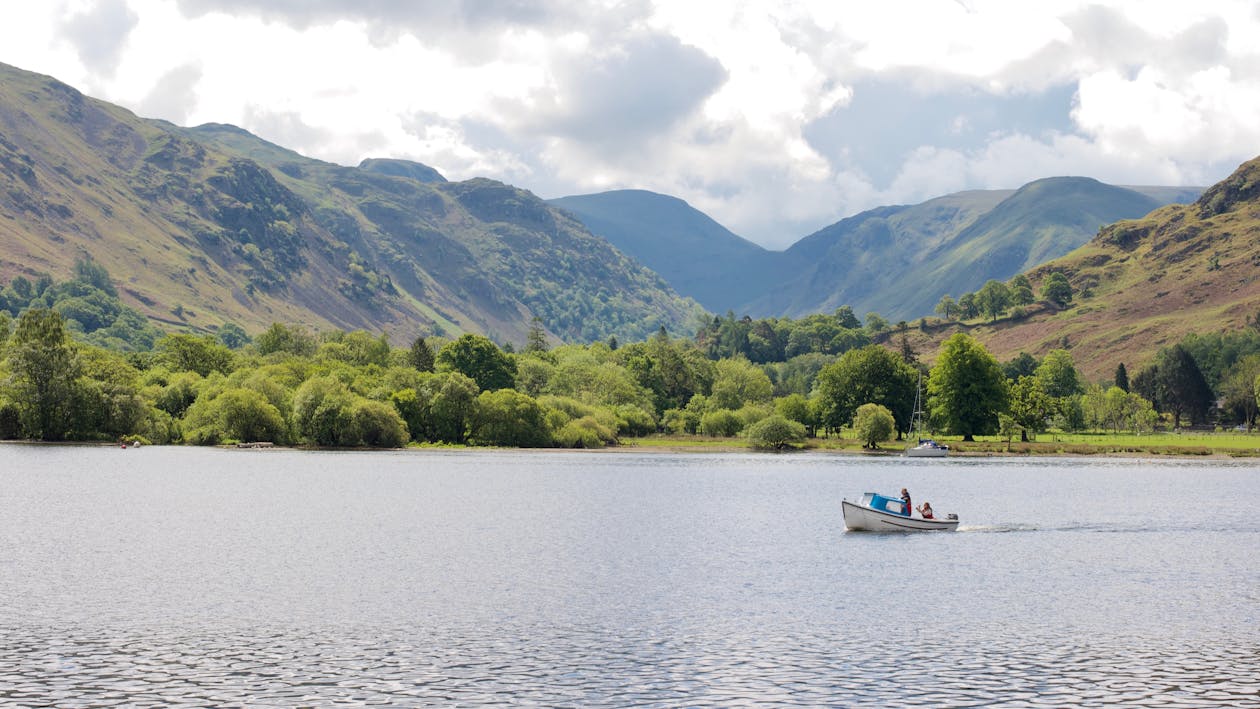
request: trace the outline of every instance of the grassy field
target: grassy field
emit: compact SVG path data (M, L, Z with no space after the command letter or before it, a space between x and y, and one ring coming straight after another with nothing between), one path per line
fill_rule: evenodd
M980 437L974 442L962 442L959 437L937 437L938 441L949 445L953 452L965 455L1001 454L1030 455L1211 456L1260 457L1260 433L1195 433L1122 434L1054 433L1041 434L1036 441L1025 443L1013 441L1009 444L995 436ZM619 447L690 452L748 451L747 443L741 438L719 438L685 435L660 435L641 438L625 438ZM898 454L906 447L906 442L889 441L883 444L880 451L864 451L856 439L841 436L809 439L801 447L808 450L878 454Z

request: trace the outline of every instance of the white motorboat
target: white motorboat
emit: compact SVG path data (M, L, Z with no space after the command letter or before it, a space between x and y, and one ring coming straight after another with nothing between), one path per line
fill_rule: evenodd
M949 514L939 518L928 519L912 517L906 505L900 498L869 492L863 494L859 502L842 501L842 511L846 529L850 531L870 531L883 532L906 531L955 531L960 523L956 514Z

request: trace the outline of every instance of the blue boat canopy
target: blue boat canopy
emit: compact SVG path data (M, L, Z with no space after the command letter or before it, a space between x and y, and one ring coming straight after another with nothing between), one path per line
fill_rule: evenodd
M865 492L862 497L861 504L876 510L910 517L910 511L907 506L900 497L894 497L883 495L879 493Z

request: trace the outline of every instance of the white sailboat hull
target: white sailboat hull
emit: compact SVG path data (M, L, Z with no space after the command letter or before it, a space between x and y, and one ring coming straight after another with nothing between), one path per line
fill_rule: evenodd
M937 458L943 458L948 456L948 449L941 447L924 446L919 446L913 447L905 449L905 456L910 457Z
M906 517L902 515L885 512L845 500L841 503L846 530L854 531L895 532L918 531L955 531L959 523L958 519L927 519Z

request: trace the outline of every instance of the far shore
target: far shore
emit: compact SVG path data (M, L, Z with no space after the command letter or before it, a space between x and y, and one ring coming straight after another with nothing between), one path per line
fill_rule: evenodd
M1166 434L1141 436L1073 434L1047 436L1037 441L1009 443L989 437L972 442L944 438L939 440L949 446L951 457L1078 457L1228 459L1260 458L1260 434L1222 433ZM511 448L448 444L412 444L402 449L332 448L299 445L285 446L261 442L222 444L218 448L249 450L395 450L513 450L524 452L586 451L590 452L696 454L716 453L821 454L879 457L900 457L905 442L890 441L875 449L864 449L857 440L842 438L813 438L777 451L752 448L739 438L655 435L641 438L626 438L619 444L603 448L583 449L557 448ZM26 445L120 447L120 442L84 441L49 442L25 440L6 440L3 444Z

